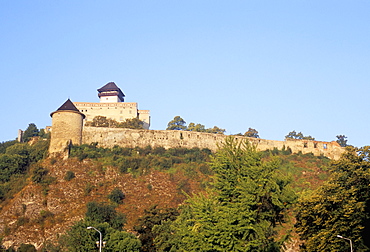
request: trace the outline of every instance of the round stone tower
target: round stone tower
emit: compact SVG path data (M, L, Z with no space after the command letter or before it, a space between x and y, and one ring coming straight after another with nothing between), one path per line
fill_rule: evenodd
M63 104L63 105L54 112L51 113L52 120L51 139L49 149L49 153L52 154L60 153L61 154L68 155L69 151L69 146L72 144L76 145L80 145L82 141L83 120L85 117L85 115L81 113L69 99Z

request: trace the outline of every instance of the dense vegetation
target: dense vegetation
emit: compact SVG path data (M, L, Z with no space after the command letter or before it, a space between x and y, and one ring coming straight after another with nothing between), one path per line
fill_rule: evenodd
M49 143L46 139L41 141L37 141L34 145L30 145L27 143L20 143L16 141L12 141L1 143L0 144L0 202L10 198L17 192L25 185L25 179L27 178L32 167L36 167L36 163L41 160L46 156Z

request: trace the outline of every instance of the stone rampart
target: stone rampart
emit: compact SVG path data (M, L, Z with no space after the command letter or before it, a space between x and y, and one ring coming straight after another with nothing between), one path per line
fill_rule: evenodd
M226 135L187 131L165 130L139 130L116 128L86 127L86 125L83 130L82 143L87 144L97 142L102 147L112 147L116 145L123 147L144 147L148 146L157 147L161 146L167 149L170 148L180 147L191 148L195 147L202 148L208 148L213 151L217 150L219 144L224 142ZM308 153L312 153L317 156L322 155L332 159L339 159L344 150L337 142L326 142L306 140L292 140L280 141L251 138L240 136L235 136L236 139L247 139L256 144L259 151L277 148L281 150L283 147L291 149L294 154L300 151L304 154Z

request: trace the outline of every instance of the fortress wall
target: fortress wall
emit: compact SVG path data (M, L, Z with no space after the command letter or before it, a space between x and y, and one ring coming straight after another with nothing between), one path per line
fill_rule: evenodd
M166 130L139 130L115 128L84 127L83 134L82 143L87 144L98 142L99 146L104 147L112 147L116 145L124 147L145 147L149 145L153 147L157 147L161 146L167 149L177 147L194 148L192 147L204 148L208 148L213 151L217 151L217 144L222 143L227 136L219 134L206 133L186 131ZM317 156L322 155L332 159L339 159L345 148L340 147L335 141L331 142L325 142L305 140L295 140L279 141L251 138L240 136L235 136L237 140L247 139L256 144L259 151L276 148L280 150L284 147L291 149L293 153L298 153L300 150L303 154L312 153Z

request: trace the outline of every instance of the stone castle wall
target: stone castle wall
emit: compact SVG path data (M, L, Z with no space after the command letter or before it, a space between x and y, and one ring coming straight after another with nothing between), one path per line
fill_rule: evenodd
M226 135L187 131L165 130L139 130L116 128L84 127L82 139L82 144L88 144L96 142L102 147L112 147L116 145L123 147L144 147L148 146L157 147L161 146L167 149L177 147L194 148L192 147L207 148L216 152L218 144L225 142ZM235 136L236 139L247 139L256 144L259 151L277 148L281 150L283 147L291 149L294 154L300 151L304 154L308 153L312 153L317 156L322 155L332 159L339 159L344 150L337 142L326 142L306 140L295 140L279 141L251 138L240 136Z

